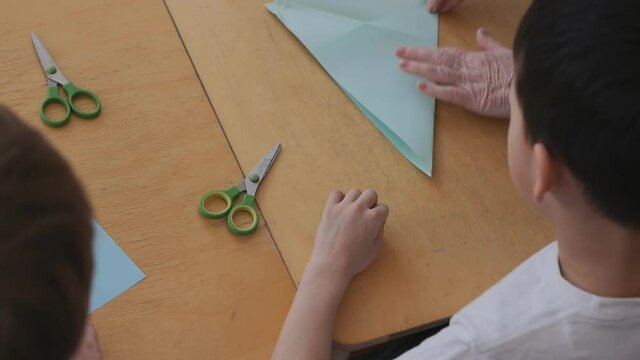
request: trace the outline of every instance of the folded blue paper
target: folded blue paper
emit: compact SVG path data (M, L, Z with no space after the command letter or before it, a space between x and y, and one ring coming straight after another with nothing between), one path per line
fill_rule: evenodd
M266 7L301 41L356 105L393 144L406 158L422 171L431 176L432 172L434 116L435 100L416 91L417 77L403 72L399 69L395 51L398 46L437 47L438 17L424 10L424 0L277 0Z
M94 267L94 271L92 283L92 290L90 296L90 311L93 312L137 283L142 280L145 276L133 262L121 249L97 222L94 222L94 241L93 245Z

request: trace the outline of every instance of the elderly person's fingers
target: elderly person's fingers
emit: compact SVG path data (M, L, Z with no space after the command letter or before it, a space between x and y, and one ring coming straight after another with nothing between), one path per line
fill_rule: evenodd
M509 84L513 75L513 60L511 51L500 44L481 28L476 33L477 42L481 51L472 52L454 48L427 48L401 47L396 50L396 54L400 59L400 68L404 71L421 77L434 83L419 82L418 89L423 93L443 101L457 105L476 113L486 116L508 118L510 111L508 99L509 89Z
M434 13L439 12L446 12L452 10L465 0L427 0L426 7L427 11Z

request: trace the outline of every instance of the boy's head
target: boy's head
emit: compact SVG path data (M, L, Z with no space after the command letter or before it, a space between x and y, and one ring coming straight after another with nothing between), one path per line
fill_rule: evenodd
M509 133L509 163L513 179L520 192L540 210L545 211L544 199L546 194L555 193L557 203L562 203L571 208L577 197L569 195L571 187L592 208L605 217L624 227L636 230L640 228L640 3L632 0L534 0L521 23L514 43L515 73L510 97L512 112Z
M91 211L80 185L67 164L41 135L28 127L5 108L0 107L0 359L68 359L76 348L83 332L86 318L92 267L92 234Z

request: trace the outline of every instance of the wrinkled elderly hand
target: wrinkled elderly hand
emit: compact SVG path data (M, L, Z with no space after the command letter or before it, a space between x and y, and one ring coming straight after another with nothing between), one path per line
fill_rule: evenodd
M482 51L476 52L470 52L453 48L416 48L402 47L396 50L396 55L401 59L400 64L401 69L405 71L435 82L436 84L420 81L417 86L420 91L439 100L452 103L479 114L493 117L508 118L510 113L509 100L509 85L513 72L513 65L512 52L501 45L487 34L482 28L477 31L477 42Z
M426 7L427 11L434 13L439 12L445 12L449 11L453 9L463 2L465 0L427 0Z

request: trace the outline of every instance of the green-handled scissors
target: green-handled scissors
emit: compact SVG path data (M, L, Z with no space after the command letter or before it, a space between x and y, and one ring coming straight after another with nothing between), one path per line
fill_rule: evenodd
M81 118L89 119L94 118L100 113L101 107L101 102L97 95L90 91L85 89L79 88L65 78L62 72L48 52L36 33L34 31L31 36L37 54L48 81L48 95L40 106L40 116L43 122L52 127L61 127L67 124L70 118L72 112ZM51 119L45 113L46 107L55 103L62 105L66 110L65 116L59 119ZM85 96L91 99L94 103L95 107L92 111L86 112L79 109L73 103L74 99L79 96ZM58 90L58 86L62 86L69 99L61 96Z
M243 179L240 183L226 190L217 190L211 191L202 196L199 205L199 211L202 216L213 219L219 219L227 216L227 225L231 232L238 235L247 235L252 233L257 229L259 220L258 214L255 207L255 195L258 187L271 167L280 150L281 145L277 144L268 152L252 170L247 177ZM216 212L211 211L206 208L206 203L212 198L220 198L226 202L226 206L223 210ZM248 227L239 227L234 221L234 215L239 212L244 212L250 214L252 221ZM234 201L242 192L247 192L244 198L241 202L234 206Z

